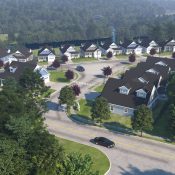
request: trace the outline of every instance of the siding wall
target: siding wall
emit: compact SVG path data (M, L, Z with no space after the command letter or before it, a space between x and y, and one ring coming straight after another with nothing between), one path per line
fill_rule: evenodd
M129 108L122 106L111 104L110 103L110 108L112 113L121 115L126 116L133 116L134 114L134 109L133 108Z

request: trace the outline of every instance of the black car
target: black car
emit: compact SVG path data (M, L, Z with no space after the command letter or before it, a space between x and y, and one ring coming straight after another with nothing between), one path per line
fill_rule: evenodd
M94 143L98 145L104 146L108 148L113 148L115 145L116 144L112 141L104 137L96 137L92 140L93 142Z
M76 70L80 72L84 72L85 70L85 68L83 66L79 65L76 67Z

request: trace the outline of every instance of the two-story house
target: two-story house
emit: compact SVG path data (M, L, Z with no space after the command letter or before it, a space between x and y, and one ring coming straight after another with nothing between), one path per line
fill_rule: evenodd
M169 39L171 40L166 41L164 47L164 51L167 52L175 52L175 40L173 39Z
M123 50L122 46L115 44L117 43L109 42L103 42L105 43L102 42L100 46L100 50L102 51L102 55L106 55L109 51L110 52L114 55L113 56L121 54L123 54L124 50Z
M82 46L80 48L80 56L83 57L88 58L89 57L94 58L98 58L96 59L101 58L102 54L101 50L99 49L97 45L90 43L84 43L86 44L82 44Z
M55 51L52 49L48 47L44 47L38 51L38 61L41 62L42 61L50 63L54 62L55 58L56 58Z
M50 81L50 75L46 69L39 66L38 66L36 61L34 60L26 62L13 61L9 64L5 66L3 72L1 69L0 74L0 85L3 86L3 83L5 79L9 78L13 78L18 81L21 76L26 69L30 69L36 72L37 70L41 76L41 77L44 81L46 83Z
M132 116L139 105L144 104L150 108L152 108L156 103L159 98L162 94L161 95L162 91L163 88L165 93L166 91L166 87L169 75L172 71L175 71L175 60L157 57L148 57L146 61L146 62L139 63L136 68L127 71L121 79L109 78L102 92L101 96L105 98L106 98L109 103L111 110L111 112L126 116ZM160 91L161 88L161 93Z
M75 49L75 47L67 44L62 46L61 46L60 50L61 54L61 56L65 55L68 57L68 61L69 60L76 58L79 58L80 56L80 52Z

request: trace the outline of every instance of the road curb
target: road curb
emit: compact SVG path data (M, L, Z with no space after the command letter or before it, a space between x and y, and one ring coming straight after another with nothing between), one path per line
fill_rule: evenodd
M110 165L109 164L109 169L107 171L104 175L111 175L109 173L111 169L111 162L107 154L105 154L107 157L109 161Z

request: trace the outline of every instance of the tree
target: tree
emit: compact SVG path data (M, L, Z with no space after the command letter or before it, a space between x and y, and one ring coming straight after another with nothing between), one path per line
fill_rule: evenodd
M37 97L43 94L44 91L46 90L43 79L41 79L41 77L39 73L37 72L32 71L34 70L28 69L26 70L25 70L23 74L20 78L19 83L22 88L30 94L28 95L32 95L33 97Z
M171 134L174 141L175 139L175 105L173 104L171 104L169 108L170 117L170 121L169 123Z
M107 51L106 57L109 59L113 57L113 54L110 50L108 53Z
M175 58L175 52L172 53L172 58Z
M150 51L150 55L155 55L156 53L156 49L154 48L153 47Z
M96 99L92 107L91 111L92 115L92 119L94 120L97 119L101 124L101 122L103 119L106 120L110 118L110 109L109 105L107 101L104 97L100 97L96 98Z
M72 88L74 92L75 96L79 96L79 95L81 92L80 87L76 84L75 83L72 87Z
M65 72L65 76L68 80L72 80L74 77L74 72L72 70L68 70Z
M52 64L53 67L56 68L60 67L60 64L58 59L55 59L53 63Z
M65 64L68 60L68 56L67 55L63 55L62 58L62 60Z
M72 88L68 86L66 86L62 88L60 92L59 99L60 104L66 104L68 108L74 104L75 98L75 94Z
M20 147L17 142L11 139L4 137L1 136L0 139L0 174L3 175L10 175L14 174L23 175L27 175L29 174L30 162L25 159L26 155L26 150L25 152L24 148Z
M105 77L106 75L106 77L112 74L112 68L108 66L106 68L105 66L102 70Z
M67 154L65 161L64 159L63 164L61 168L60 169L60 173L61 171L60 175L99 175L99 173L97 172L93 172L92 169L92 163L93 163L90 156L88 155L84 155L84 156L80 154L76 153L72 153L68 155Z
M133 53L129 55L129 62L130 62L132 63L136 61L136 57L135 53Z
M30 174L49 175L57 175L57 167L63 163L61 162L65 159L64 156L63 148L60 146L58 140L54 137L56 136L51 135L46 131L42 131L44 132L38 132L33 135L32 136L30 140L30 141L26 147L30 156L29 158L30 162L32 162L33 166L32 173Z
M139 131L141 132L141 136L142 138L142 133L144 130L147 131L152 130L153 126L152 127L153 123L153 119L152 112L146 105L140 105L136 111L134 112L134 116L132 118L132 127L135 131Z

